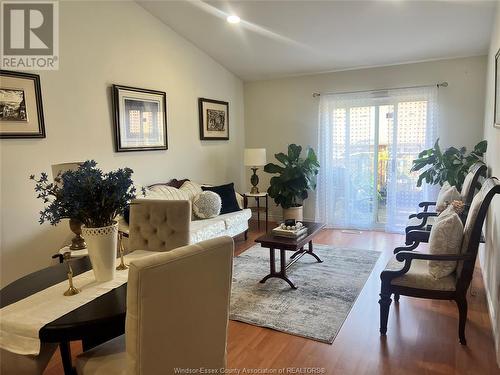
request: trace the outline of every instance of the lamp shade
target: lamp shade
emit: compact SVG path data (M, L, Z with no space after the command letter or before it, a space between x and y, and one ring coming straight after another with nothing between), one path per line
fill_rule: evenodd
M266 149L260 148L246 148L244 154L244 162L245 166L263 166L267 163L266 160Z
M79 167L83 162L71 162L67 163L55 164L51 166L53 178L54 180L59 173L63 173L70 170L77 170Z

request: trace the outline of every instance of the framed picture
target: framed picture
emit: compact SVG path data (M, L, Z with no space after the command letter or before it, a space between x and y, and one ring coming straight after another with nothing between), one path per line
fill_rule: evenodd
M0 138L45 138L45 131L42 100L40 80L39 75L12 71L0 70Z
M200 140L229 140L229 103L227 102L203 98L199 98L199 114L200 136Z
M494 117L494 126L500 128L500 49L499 49L495 57L495 92Z
M159 150L168 150L167 135L167 113L166 92L117 85L113 85L113 98L115 133L115 148L116 152Z

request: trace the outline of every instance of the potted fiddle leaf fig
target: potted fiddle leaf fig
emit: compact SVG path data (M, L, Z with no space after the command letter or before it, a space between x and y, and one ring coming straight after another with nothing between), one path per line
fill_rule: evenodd
M42 173L38 179L33 175L29 178L35 181L35 190L38 194L37 198L42 199L47 206L40 212L40 225L46 221L55 225L63 219L75 219L83 223L82 234L85 239L96 280L100 282L111 280L114 276L117 245L118 225L116 219L136 196L136 191L131 178L133 171L129 168L121 168L115 171L104 173L92 159L81 164L78 169L65 171L56 175L53 182L49 181L47 173Z
M471 152L467 153L466 147L457 148L455 147L450 147L443 151L439 145L439 139L437 139L433 147L423 151L419 154L417 159L413 161L411 172L421 171L416 185L420 187L423 181L429 184L438 185L442 185L446 182L455 187L460 191L466 176L470 167L478 161L482 161L483 156L486 152L487 148L487 141L484 140L478 143Z
M281 153L275 154L275 158L283 165L268 163L264 168L265 172L276 175L270 179L270 186L267 191L270 197L274 199L275 203L283 208L283 220L290 219L303 220L303 201L308 198L308 191L316 189L316 181L320 166L314 150L310 148L307 149L305 158L301 158L302 146L290 143L287 154Z

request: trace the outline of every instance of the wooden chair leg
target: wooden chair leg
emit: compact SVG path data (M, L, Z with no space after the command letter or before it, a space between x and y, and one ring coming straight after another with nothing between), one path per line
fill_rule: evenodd
M390 293L387 293L382 287L382 291L380 294L380 298L379 302L380 308L380 334L384 336L386 335L389 312L390 306L392 301L390 297Z
M467 319L467 309L468 309L466 297L464 296L459 298L455 299L459 312L459 327L458 331L459 335L459 340L462 345L466 345L465 331L465 327Z

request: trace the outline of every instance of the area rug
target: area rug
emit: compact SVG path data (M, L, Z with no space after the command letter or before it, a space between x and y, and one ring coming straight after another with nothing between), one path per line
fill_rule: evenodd
M356 300L381 253L375 251L341 248L315 244L314 251L324 262L319 264L312 256L306 254L287 270L287 275L299 289L294 290L283 280L272 278L261 284L260 280L269 273L269 249L256 245L234 258L234 263L230 319L276 330L326 343L332 343ZM277 269L279 269L279 251L277 251ZM287 252L288 259L292 252Z

